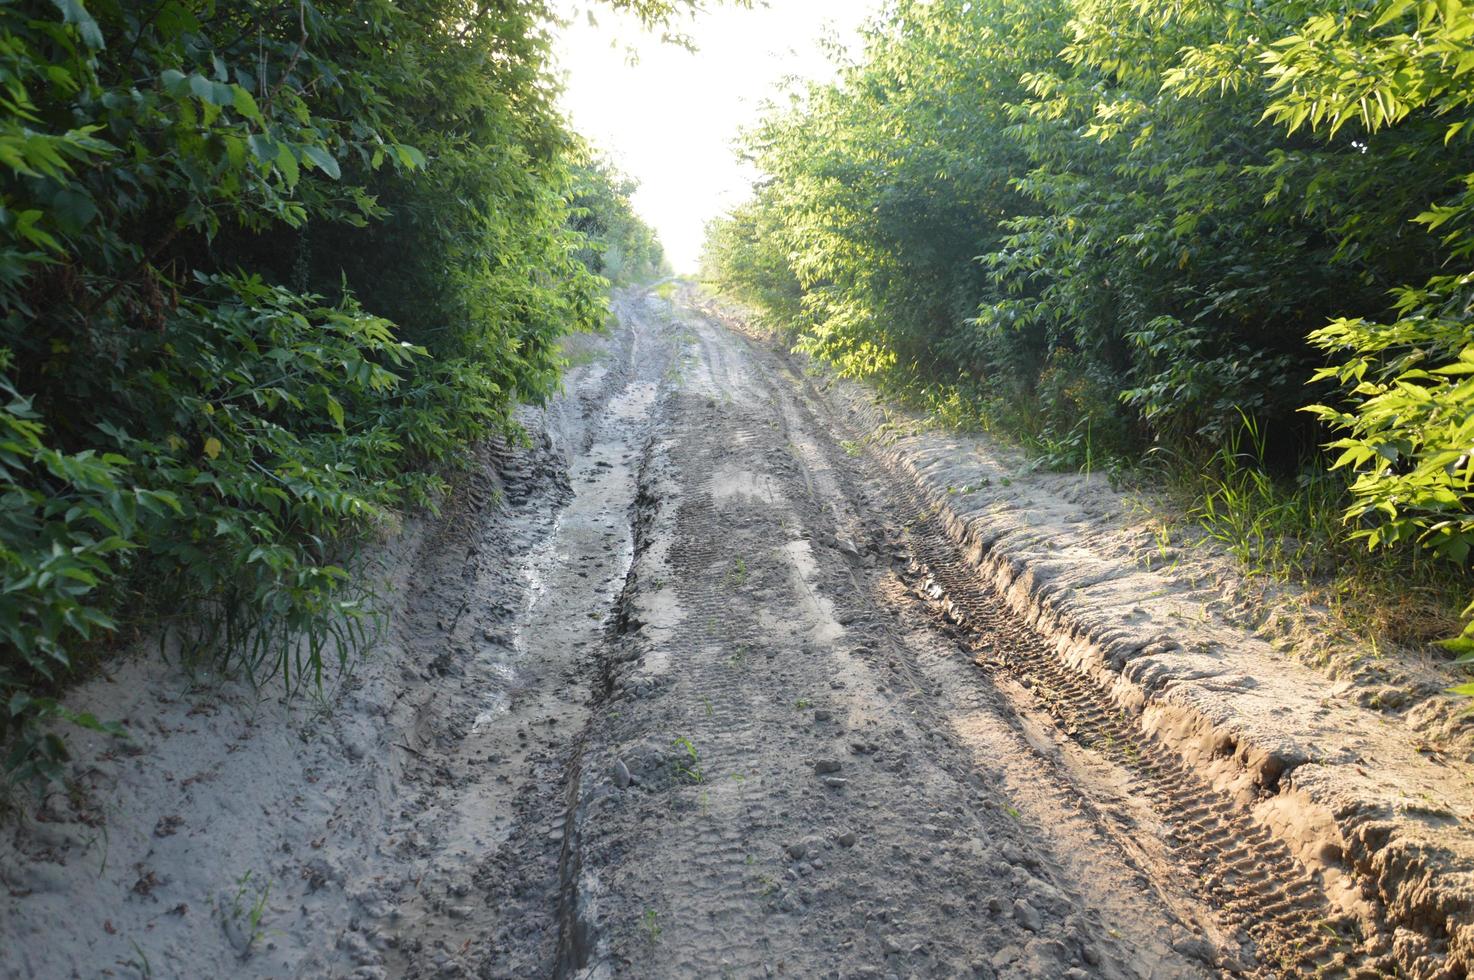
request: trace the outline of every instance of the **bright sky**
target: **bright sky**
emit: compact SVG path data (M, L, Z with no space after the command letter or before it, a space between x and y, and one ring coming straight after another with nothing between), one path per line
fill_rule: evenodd
M755 120L779 81L789 75L817 79L833 77L833 69L819 42L832 33L853 50L860 26L880 0L769 0L768 7L746 10L719 7L681 26L698 44L696 54L662 42L600 5L595 6L596 27L580 13L558 39L558 57L567 77L564 105L575 126L642 185L633 202L641 216L656 229L677 272L696 271L706 222L746 198L754 175L737 160L731 144L740 127ZM589 7L587 1L564 0L564 10ZM628 63L632 48L638 60Z

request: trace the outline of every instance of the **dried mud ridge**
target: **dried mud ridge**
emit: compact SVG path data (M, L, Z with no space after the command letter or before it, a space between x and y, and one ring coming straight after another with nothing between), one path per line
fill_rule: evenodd
M1368 944L1361 921L1335 908L1289 849L1243 811L1243 807L1208 785L1170 749L1145 732L1104 692L1057 657L1049 638L1021 619L962 553L931 502L909 474L899 472L867 446L866 460L883 471L914 562L910 577L915 594L949 622L983 671L1005 671L1020 681L1070 738L1131 773L1133 794L1147 802L1165 824L1179 870L1228 927L1243 929L1263 966L1296 975L1373 978L1396 972L1397 966L1390 956L1373 956L1373 946L1386 950L1386 940ZM1232 972L1257 972L1252 965L1227 958L1219 964ZM1264 784L1260 792L1271 796L1278 787ZM815 401L823 397L809 388Z
M987 584L979 582L974 568L958 556L957 547L918 491L904 494L918 516L908 532L917 557L919 593L937 603L940 613L957 625L982 669L1007 671L1022 681L1071 738L1110 759L1136 777L1133 790L1147 801L1169 827L1180 869L1229 925L1243 927L1264 959L1292 974L1311 973L1323 976L1378 977L1396 968L1389 960L1368 955L1356 920L1333 909L1312 878L1283 844L1245 814L1240 806L1208 786L1170 750L1145 733L1096 686L1060 662L1043 636L1005 609L1004 600Z

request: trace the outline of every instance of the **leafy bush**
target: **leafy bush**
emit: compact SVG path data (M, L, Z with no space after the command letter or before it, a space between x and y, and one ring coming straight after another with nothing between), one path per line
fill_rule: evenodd
M1 378L0 386L9 402L0 412L0 636L8 652L0 668L0 744L6 745L5 770L25 779L53 777L66 757L65 744L53 733L43 731L40 723L63 715L56 699L38 695L35 689L67 677L73 666L71 648L115 627L115 620L95 604L92 597L112 581L119 558L135 547L140 513L158 515L178 506L171 496L122 486L118 470L128 462L117 455L98 456L91 451L68 455L45 445L45 429L31 403Z
M596 163L554 107L545 3L483 4L472 0L164 1L146 6L113 0L20 0L0 8L0 389L0 557L0 741L12 776L52 778L66 757L54 722L100 723L65 713L56 696L108 647L108 633L165 629L185 656L298 687L364 642L368 607L349 566L356 539L397 509L434 502L469 444L493 431L513 432L512 408L556 390L563 334L603 323L610 249L628 256L620 273L637 277L658 259L658 245L628 207L629 184ZM658 25L699 3L609 0Z
M1339 430L1330 461L1355 473L1341 489L1352 534L1374 546L1425 545L1465 569L1474 532L1467 375L1474 363L1474 275L1460 273L1474 254L1474 125L1474 9L1460 2L1278 0L1241 6L1202 0L1056 0L1024 5L988 0L959 5L897 0L870 23L865 54L832 82L799 89L746 137L746 148L765 175L754 198L710 230L709 277L759 303L797 334L799 344L848 372L919 390L952 388L994 427L1009 429L1053 463L1157 451L1216 468L1246 420L1262 438L1253 472L1270 490L1232 494L1237 501L1277 499L1278 485L1320 458L1327 425ZM1459 649L1474 653L1474 632Z
M1415 542L1467 569L1474 540L1474 376L1474 272L1432 275L1424 285L1397 288L1391 323L1341 316L1311 334L1310 342L1340 360L1316 375L1336 381L1348 407L1313 406L1308 410L1346 435L1329 445L1338 454L1333 465L1355 472L1346 518L1372 549ZM1388 129L1402 137L1395 159L1400 172L1417 162L1429 167L1436 190L1411 220L1436 235L1450 262L1464 267L1474 256L1474 177L1467 158L1447 149L1470 146L1469 115L1474 105L1474 10L1460 3L1417 3L1394 0L1377 8L1320 13L1263 53L1274 95L1268 114L1291 131L1303 126L1332 135L1346 128L1369 136ZM1465 663L1474 663L1473 622L1449 645ZM1474 683L1460 689L1474 696Z
M635 181L621 175L608 161L596 157L576 168L571 226L573 230L583 235L586 244L578 253L578 259L596 273L617 284L646 281L670 272L662 248L650 229L635 216L630 198L637 188Z

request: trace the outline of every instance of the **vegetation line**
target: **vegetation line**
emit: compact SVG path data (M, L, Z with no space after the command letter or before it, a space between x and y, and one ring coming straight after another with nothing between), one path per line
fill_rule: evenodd
M868 378L953 424L982 427L1024 442L1045 465L1137 474L1179 489L1184 507L1253 569L1310 583L1343 606L1375 605L1368 627L1404 642L1457 631L1474 533L1474 210L1474 6L1452 2L1278 0L1246 6L1196 0L1166 4L1125 0L940 3L893 0L867 26L865 51L832 82L799 87L744 137L762 175L755 197L709 227L705 277L761 310L769 326L850 376ZM1445 644L1462 663L1474 663L1474 626Z

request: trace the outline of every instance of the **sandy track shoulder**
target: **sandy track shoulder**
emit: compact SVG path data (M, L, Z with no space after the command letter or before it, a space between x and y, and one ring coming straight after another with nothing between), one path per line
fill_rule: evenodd
M1242 583L1212 553L1164 556L1131 516L1127 500L1096 476L1039 473L989 440L928 429L920 420L879 402L864 389L808 364L798 383L832 428L856 441L892 475L899 493L934 526L929 534L940 554L925 583L948 613L965 617L969 590L991 611L1000 606L1042 640L1041 657L982 656L1004 679L1021 678L1073 739L1109 755L1111 740L1141 734L1232 808L1252 817L1248 829L1288 852L1352 933L1359 934L1372 962L1416 976L1461 976L1474 960L1474 787L1457 747L1468 740L1474 718L1440 690L1453 676L1447 666L1395 658L1375 664L1343 650L1331 666L1361 663L1355 670L1318 670L1287 655L1282 640L1311 627L1286 622L1289 606L1245 610ZM1416 691L1422 702L1360 696L1395 689ZM1234 874L1221 900L1231 903L1246 890ZM734 310L709 309L738 330L746 329ZM1185 835L1211 837L1215 832L1199 821ZM1099 709L1111 717L1105 727L1085 716Z

